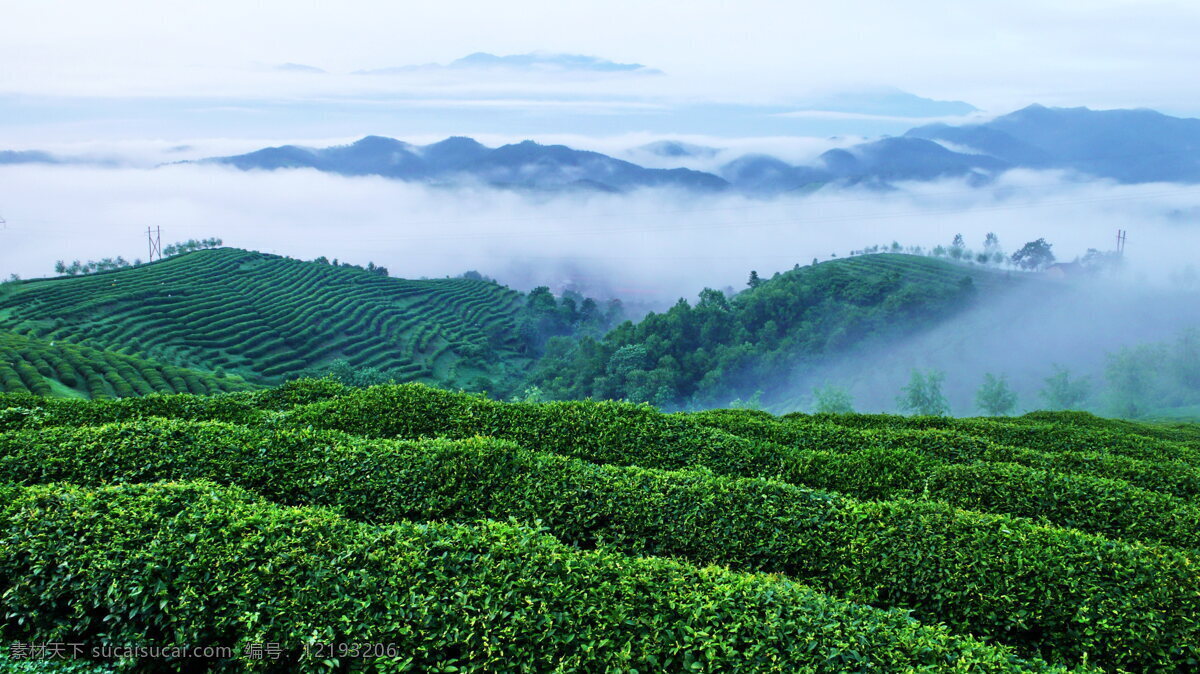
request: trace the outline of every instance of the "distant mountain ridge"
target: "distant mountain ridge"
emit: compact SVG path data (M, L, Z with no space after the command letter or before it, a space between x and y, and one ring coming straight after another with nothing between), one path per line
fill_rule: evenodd
M509 189L621 192L648 187L668 187L700 192L737 191L758 196L812 190L828 185L889 189L899 182L956 178L983 186L1010 169L1056 170L1126 183L1170 182L1200 184L1200 119L1176 118L1150 110L1099 110L1030 106L987 122L955 126L942 123L916 127L901 135L829 150L807 165L794 165L769 154L748 154L722 162L727 151L668 139L628 149L624 156L656 166L652 168L597 152L527 141L492 148L467 137L453 137L425 146L380 136L368 136L348 145L318 148L289 145L265 148L241 155L201 159L198 163L225 165L247 170L306 168L349 176L375 176L440 185L480 184ZM0 151L0 164L48 163L52 164L103 163L93 159L59 156L37 151ZM670 167L687 163L694 168Z
M497 187L541 189L575 189L619 191L641 187L673 187L706 191L720 191L730 187L725 180L712 174L680 168L668 169L650 169L596 152L577 150L561 145L541 145L530 140L491 149L470 138L454 137L426 146L419 146L386 137L367 136L352 144L318 149L290 145L263 149L243 155L207 159L202 162L229 165L245 170L259 169L308 168L344 175L374 175L410 181L440 182L451 181L476 181Z
M939 124L918 127L906 133L906 137L948 142L967 147L1017 167L1065 169L1127 183L1159 182L1200 182L1200 119L1176 118L1151 110L1091 110L1087 108L1049 108L1035 104L985 123L955 127Z
M613 191L666 186L709 192L733 188L747 193L772 194L836 184L886 188L897 182L965 178L970 184L983 185L1010 168L1057 169L1124 182L1200 182L1200 120L1176 118L1148 110L1107 110L1049 108L1034 105L984 123L960 126L933 124L915 128L900 137L890 137L824 152L812 165L793 165L767 154L748 154L723 164L713 173L681 168L647 168L599 153L527 141L491 149L469 138L455 137L425 147L371 135L350 145L320 149L283 146L242 155L204 160L245 169L310 168L347 175L378 175L406 180L472 179L496 186L541 189L581 188ZM631 149L631 154L681 160L716 156L719 150L676 141L661 141Z

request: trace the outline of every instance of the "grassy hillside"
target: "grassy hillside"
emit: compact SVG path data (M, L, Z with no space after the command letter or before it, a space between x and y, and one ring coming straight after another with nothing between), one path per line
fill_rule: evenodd
M719 406L761 390L769 400L795 367L872 340L889 339L928 328L966 308L979 299L1027 281L1018 275L931 258L894 254L878 254L843 259L802 267L753 284L750 288L731 297L714 290L704 290L694 306L682 300L663 314L652 314L637 324L626 323L599 340L552 341L532 378L551 397L563 399L610 398L646 401L662 406Z
M397 646L379 659L344 658L333 665L433 671L1047 671L1193 671L1200 663L1200 447L1194 427L1113 422L1075 413L946 422L874 415L777 417L747 410L665 415L648 406L614 402L506 403L409 384L357 389L310 379L274 389L209 396L178 395L92 401L0 394L0 636L6 641L48 640L67 628L76 640L138 644L165 633L185 642L234 646L277 640L293 658L314 642L368 641ZM265 669L268 663L218 658L204 664L220 672Z
M61 341L155 359L180 367L237 374L253 384L268 384L345 359L354 368L379 368L395 379L467 383L473 378L522 368L524 361L514 313L523 304L519 293L493 283L468 279L402 280L351 268L304 262L268 254L225 248L187 253L142 266L105 273L19 283L0 299L0 328L57 343Z

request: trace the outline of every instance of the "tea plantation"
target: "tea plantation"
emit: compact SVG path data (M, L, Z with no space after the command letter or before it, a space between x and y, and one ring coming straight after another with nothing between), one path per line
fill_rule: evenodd
M253 387L238 377L215 376L211 373L174 366L122 353L74 344L68 341L47 341L0 330L0 390L11 392L30 392L38 394L99 399L174 392L200 394L245 390Z
M272 384L339 359L356 368L377 368L397 380L467 380L472 376L523 367L513 315L521 303L520 293L494 283L468 279L403 280L351 267L312 263L231 247L180 254L133 268L86 275L24 282L0 297L0 328L43 341L111 350L206 372L237 375L252 384ZM149 384L157 392L203 392L155 383ZM81 388L59 378L66 387L91 393L91 383ZM6 380L2 390L23 390Z
M944 419L862 415L777 416L745 410L665 414L650 406L611 402L513 403L411 383L350 389L327 379L211 395L178 394L92 400L0 394L0 626L13 671L57 671L15 656L12 643L228 646L232 654L205 658L111 659L72 663L117 671L422 671L819 672L1200 671L1200 434L1196 427L1136 424L1077 413L1043 413L1010 419ZM261 644L279 644L278 660L253 656Z

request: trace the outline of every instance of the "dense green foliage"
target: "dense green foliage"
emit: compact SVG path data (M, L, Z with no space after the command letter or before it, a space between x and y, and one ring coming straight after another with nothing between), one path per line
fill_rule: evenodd
M803 362L872 339L894 337L929 326L969 305L978 292L1009 282L1003 274L932 259L882 253L795 269L729 297L717 290L705 289L694 306L682 300L663 314L651 314L638 323L624 323L600 339L552 340L531 379L554 399L625 399L669 406L726 404L730 400L764 388L769 399L775 386L784 384L783 375Z
M768 441L801 449L794 454L796 466L789 475L801 483L869 499L906 497L931 499L978 511L1016 515L1122 539L1155 542L1200 550L1200 510L1192 504L1200 486L1200 471L1184 462L1133 462L1118 456L1072 455L999 445L987 441L941 430L857 430L820 422L801 424L782 422L769 415L727 411L694 413L690 418L743 437Z
M182 393L205 394L244 390L252 387L239 378L223 376L175 366L122 353L73 344L69 341L50 341L28 337L7 331L0 331L0 392L30 392L41 395L75 396L95 399L147 395L153 393Z
M944 379L944 373L932 370L924 373L913 369L909 384L904 387L901 394L897 399L897 405L902 412L928 416L938 416L950 414L950 407L942 391L942 383Z
M1104 374L1107 385L1101 404L1114 414L1128 418L1144 417L1163 409L1186 407L1200 405L1200 329L1191 329L1170 342L1143 344L1124 348L1108 355Z
M1070 661L1089 653L1099 661L1113 663L1182 662L1190 653L1173 645L1196 639L1187 621L1172 615L1195 613L1200 581L1193 564L1180 554L1149 550L1017 520L968 513L933 502L866 503L769 481L722 478L709 472L672 473L637 467L603 466L525 450L496 440L430 441L422 443L368 442L337 433L297 430L259 430L221 424L152 420L133 424L0 435L0 480L27 482L68 481L85 484L206 478L243 486L280 503L332 505L351 518L375 522L516 517L526 522L540 522L559 539L583 548L602 546L627 553L679 556L698 564L721 563L744 569L782 572L858 602L913 609L916 615L976 634L992 636L1032 654ZM1107 627L1091 624L1086 612L1127 605L1130 587L1159 589L1138 591L1139 622ZM1052 550L1054 554L1034 570L1025 565ZM879 540L861 540L864 531L879 531Z
M1029 668L1000 649L917 624L904 615L848 604L777 577L746 575L652 559L634 559L607 552L579 552L530 530L493 522L470 527L441 524L405 524L383 527L352 523L328 510L280 508L239 490L200 483L86 489L58 486L9 489L0 518L0 582L9 589L0 598L6 613L5 634L53 638L69 632L79 638L138 644L149 635L170 635L184 643L238 646L271 641L290 645L348 642L391 644L393 654L369 661L376 671L534 671L617 668L628 671L903 671L1011 671ZM225 660L186 664L228 671L265 670L271 662ZM293 665L294 671L322 671L337 663L311 660ZM112 586L146 590L114 596Z
M208 376L157 392L133 355L96 351L62 339L63 322L41 338L12 334L0 342L18 386L0 394L0 638L50 639L75 633L108 643L182 639L235 645L274 637L291 644L363 634L403 644L411 668L511 669L761 669L774 671L948 669L1008 671L1047 662L1117 671L1188 671L1200 666L1200 429L1191 424L1142 424L1071 412L970 419L859 414L775 415L750 409L665 414L647 404L587 401L537 403L542 391L529 387L518 404L411 383L358 388L384 379L389 368L334 357L343 376L212 395L237 378ZM551 334L595 333L604 313L539 290L511 305L512 350L532 357ZM92 363L106 358L138 396L109 388L64 394L62 363L81 353ZM39 332L28 298L0 308L0 317ZM395 281L359 270L308 265L374 283ZM623 367L639 362L638 345L614 351ZM111 316L119 304L110 297L91 304ZM851 404L830 386L831 409ZM174 258L235 255L218 249ZM375 661L385 671L404 669L398 661ZM17 285L10 298L46 282ZM247 662L211 663L234 672ZM768 291L782 276L743 294Z

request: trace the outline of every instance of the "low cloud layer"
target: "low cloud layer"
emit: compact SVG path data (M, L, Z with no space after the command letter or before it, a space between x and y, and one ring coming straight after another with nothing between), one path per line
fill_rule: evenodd
M946 245L959 232L970 246L979 247L987 231L996 233L1009 253L1028 240L1045 237L1061 260L1069 260L1090 248L1111 249L1117 228L1128 230L1128 253L1134 277L1155 283L1196 260L1200 188L1171 185L1122 186L1073 180L1052 173L1009 172L993 187L976 190L956 181L910 185L891 193L844 190L771 200L652 191L621 195L585 193L519 193L485 188L432 188L377 178L347 178L305 170L246 173L214 166L168 166L156 170L26 165L0 167L0 213L9 223L0 232L0 275L49 276L56 260L145 257L145 228L162 227L164 242L214 236L231 245L308 259L320 256L387 265L394 275L410 277L453 275L472 268L523 288L543 283L558 287L574 284L606 293L670 302L681 296L692 298L703 286L742 288L750 269L764 275L877 244Z

